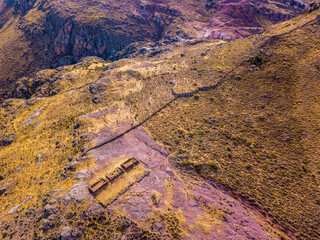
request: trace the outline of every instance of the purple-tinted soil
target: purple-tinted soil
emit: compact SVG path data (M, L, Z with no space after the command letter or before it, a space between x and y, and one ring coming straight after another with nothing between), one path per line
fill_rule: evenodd
M169 208L184 214L182 229L188 234L183 238L190 239L273 239L258 222L265 223L260 215L247 207L221 190L217 189L209 183L202 180L193 180L181 173L177 172L167 159L169 152L154 141L144 129L141 127L134 130L117 140L92 151L90 156L94 157L95 165L91 171L94 174L104 168L108 168L118 158L124 155L130 157L134 157L138 160L144 162L151 173L140 182L135 184L124 194L118 198L115 202L108 206L109 212L118 208L130 218L140 222L151 217L152 212L159 212L164 213ZM104 141L130 127L130 123L120 123L117 129L102 129L94 140L98 143ZM207 220L206 224L212 225L211 230L204 231L199 228L199 216L203 215L209 209L216 209L220 214L215 215ZM165 222L159 222L150 228L161 232L165 231ZM152 202L151 196L155 189L160 194L159 201L157 205Z

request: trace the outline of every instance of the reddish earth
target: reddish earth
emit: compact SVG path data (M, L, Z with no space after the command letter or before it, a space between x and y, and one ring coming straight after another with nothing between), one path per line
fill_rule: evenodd
M156 232L162 232L166 234L166 222L159 218L159 215L171 212L175 213L181 224L181 228L185 239L266 239L273 238L270 232L271 227L262 217L259 213L246 206L241 202L233 198L223 191L214 187L208 182L188 176L175 170L172 165L168 160L169 152L154 141L150 135L141 127L138 129L134 130L117 140L98 149L92 151L90 157L94 158L95 166L90 170L92 178L103 169L107 169L115 163L122 156L134 157L139 160L144 162L151 173L140 182L133 185L126 193L121 196L113 203L107 207L108 212L119 211L131 219L144 224ZM93 140L98 143L105 141L113 136L122 132L130 127L130 122L121 122L112 130L106 127L100 131ZM152 194L156 191L159 197L157 206L152 200ZM93 117L100 117L110 111L101 111ZM86 174L84 169L78 175Z

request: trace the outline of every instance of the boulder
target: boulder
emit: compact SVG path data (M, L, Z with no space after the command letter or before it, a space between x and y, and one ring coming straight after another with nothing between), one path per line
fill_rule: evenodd
M25 77L21 78L20 78L16 83L13 90L10 94L9 97L14 98L26 99L30 97L31 95L30 91L29 90L29 83L27 78Z
M92 98L92 102L96 104L100 103L100 99L99 95L97 95Z
M12 132L7 135L0 135L0 146L7 146L13 143L17 134L14 132Z
M51 222L49 221L51 220L45 219L44 218L43 224L41 228L43 231L47 231L51 229L53 227L53 223Z
M74 170L76 165L79 163L74 161L73 162L69 162L64 168L65 172Z
M0 196L6 192L13 184L14 186L14 182L9 182L4 185L5 186L0 187Z
M71 227L70 227L66 226L68 227L63 227L61 230L61 240L67 240L71 239L71 235L72 231Z
M36 156L37 160L37 164L36 162L35 166L40 166L41 162L42 164L43 158L42 154L39 154Z
M81 182L74 184L71 189L69 193L70 196L73 201L78 202L78 203L83 201L89 196L88 183L84 182Z
M69 205L71 201L71 197L68 195L64 197L66 198L63 199L63 203L66 207L67 206Z
M89 89L90 93L94 95L105 91L106 90L106 86L102 83L92 83L89 87Z
M96 204L91 205L89 209L89 216L95 215L99 215L103 214L105 210L101 205L101 204L96 203Z
M44 217L47 217L58 212L59 210L59 208L51 205L49 204L45 206L44 213Z
M90 178L92 174L91 170L85 169L83 169L79 171L75 174L77 174L76 179L79 180L85 180Z

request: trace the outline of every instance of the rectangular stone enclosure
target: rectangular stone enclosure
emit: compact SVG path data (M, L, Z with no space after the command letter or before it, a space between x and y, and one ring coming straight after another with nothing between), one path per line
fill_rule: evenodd
M102 177L97 181L90 186L89 189L90 191L95 197L103 206L107 206L110 203L116 199L122 194L128 190L132 185L146 176L150 173L150 172L144 168L146 167L142 164L138 164L141 162L136 159L132 157L128 159L121 164L113 170Z
M126 171L129 171L130 170L135 166L139 164L139 161L134 158L131 158L129 159L122 164L121 163L121 167Z
M117 167L117 168L107 175L106 174L106 178L110 181L113 181L122 175L124 172L120 167Z
M108 182L103 178L100 178L100 179L89 187L90 192L94 195L97 195L98 194L108 186Z

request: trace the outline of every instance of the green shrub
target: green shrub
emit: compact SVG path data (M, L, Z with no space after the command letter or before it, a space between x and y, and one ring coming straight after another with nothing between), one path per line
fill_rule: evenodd
M212 170L217 170L218 169L218 165L214 162L210 162L208 165L209 169Z

